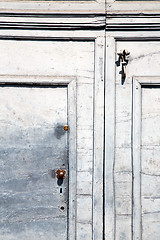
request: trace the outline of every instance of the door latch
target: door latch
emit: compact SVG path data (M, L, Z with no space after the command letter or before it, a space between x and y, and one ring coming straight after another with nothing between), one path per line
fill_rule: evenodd
M124 49L125 50L120 50L120 52L116 54L119 56L118 62L120 63L121 61L122 67L122 82L123 84L126 78L126 66L128 63L127 57L130 55L130 51L129 53L128 50Z
M61 180L65 179L66 170L62 170L58 169L56 172L57 176L57 179L63 179Z

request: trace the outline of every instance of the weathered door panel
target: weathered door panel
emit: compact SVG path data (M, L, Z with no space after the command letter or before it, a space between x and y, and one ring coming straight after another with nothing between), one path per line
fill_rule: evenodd
M159 155L160 149L160 128L159 124L160 102L160 78L149 77L139 78L135 77L133 81L133 233L134 239L151 239L155 240L160 238L160 215L159 211L160 205L160 173L159 175L160 167Z
M116 228L116 239L123 239L146 240L150 239L155 240L160 239L160 217L159 213L160 205L160 190L159 185L160 181L159 172L160 162L158 157L160 149L159 146L160 139L159 118L160 105L159 101L160 95L160 70L159 66L160 62L159 54L160 48L159 41L139 41L130 40L126 41L116 41L117 54L122 50L127 49L130 53L126 66L126 78L122 82L122 64L116 64L116 132L115 166L114 170L115 186Z
M45 239L67 239L67 214L68 192L68 177L66 177L61 185L57 182L56 173L57 168L68 170L67 133L63 128L67 121L67 87L35 86L8 85L2 86L1 84L0 89L0 173L0 239L26 239Z
M95 237L102 238L102 193L102 184L103 180L99 171L103 172L102 163L103 158L102 143L99 139L103 140L103 88L104 84L103 77L103 50L104 38L99 36L99 31L96 39L92 38L89 32L83 32L79 33L70 31L21 31L22 37L19 38L13 29L12 36L0 40L1 57L0 62L0 83L4 84L11 83L23 87L24 84L34 84L46 89L48 84L50 89L52 85L56 86L55 90L60 88L57 86L65 86L61 90L67 85L67 101L68 101L67 108L69 129L63 136L58 124L68 124L60 117L53 125L53 132L58 146L62 139L68 136L68 156L69 168L61 191L61 186L57 186L57 179L51 179L56 182L53 186L52 191L57 187L56 193L62 201L58 204L59 214L63 216L67 216L68 222L68 236L63 228L62 224L57 224L60 218L50 224L49 217L45 226L52 225L53 230L48 238L50 233L47 229L45 235L37 227L38 237L44 240L47 238L52 240L64 238L73 239L84 239L89 240ZM61 163L56 166L49 167L49 176L55 177L55 173L54 169L62 168ZM59 98L55 101L53 97L52 103L56 110L59 108L61 102ZM35 140L39 142L42 141L41 132L37 130L37 132L34 136ZM17 233L15 239L20 237L24 240L29 239L33 239L30 234L26 235L26 239ZM68 214L65 206L66 194L65 187L68 192ZM62 145L62 155L65 155L65 147ZM48 136L50 131L43 128L43 132L47 132ZM44 116L51 112L50 108ZM39 102L44 101L39 96ZM52 133L47 139L52 138ZM100 182L98 185L92 183ZM38 236L41 232L43 236ZM23 141L27 142L26 137ZM69 186L67 190L67 181ZM44 191L45 191L44 185L42 184ZM52 198L53 191L50 196Z
M142 216L142 239L151 239L153 240L160 239L160 158L159 160L160 152L160 86L151 87L142 87L142 113L141 117L142 121L142 127L141 160L141 204L142 210L141 208Z

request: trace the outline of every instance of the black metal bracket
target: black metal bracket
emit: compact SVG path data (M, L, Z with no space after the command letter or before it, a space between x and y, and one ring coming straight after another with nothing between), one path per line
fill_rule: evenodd
M128 63L127 57L130 55L130 51L129 53L128 50L124 50L126 49L122 50L119 52L121 53L117 53L117 54L119 57L118 61L116 61L120 63L121 61L122 69L122 85L125 81L126 77L126 66Z

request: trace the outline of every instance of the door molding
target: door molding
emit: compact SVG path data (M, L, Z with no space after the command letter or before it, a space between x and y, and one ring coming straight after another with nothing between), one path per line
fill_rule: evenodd
M21 86L19 85L38 86L59 86L63 85L64 87L66 84L68 91L68 103L67 101L68 109L68 120L69 130L68 143L69 152L68 167L69 171L68 176L68 186L69 192L68 196L69 200L68 205L68 239L76 239L76 188L77 190L76 171L77 162L76 153L76 124L77 117L76 102L77 89L76 82L76 78L74 77L61 77L47 76L29 75L31 76L25 75L0 75L0 84L1 86L6 85L14 86L16 85Z
M2 13L0 11L0 27L3 29L18 29L47 30L66 30L70 31L75 30L96 30L94 29L100 30L105 29L105 15L101 14L98 15L94 14L85 14L87 13L79 14L73 14L73 13L68 16L68 15L63 13L54 15L52 14L47 14L47 18L44 14L36 13L37 14L25 13L21 14L15 13L8 14Z
M12 1L12 0L7 1L1 0L0 3L0 12L5 13L10 13L8 14L15 13L29 13L33 14L37 13L46 14L60 14L58 13L76 14L91 13L100 14L105 13L105 1L103 0L86 0L72 1L74 0L68 1L63 0L57 1L34 1L36 0L30 1L22 1L16 0Z
M143 1L143 5L142 2L139 0L134 1L130 0L119 0L121 1L115 0L108 0L106 4L106 9L109 11L107 12L112 14L116 13L118 14L120 13L121 15L126 14L141 13L141 16L143 16L142 13L145 14L150 14L152 11L152 13L156 11L156 13L159 13L160 11L160 3L157 1L152 0L148 1L149 0Z

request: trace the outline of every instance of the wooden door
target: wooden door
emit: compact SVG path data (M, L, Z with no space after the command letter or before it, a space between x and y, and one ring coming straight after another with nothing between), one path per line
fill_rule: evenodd
M159 66L160 62L159 53L159 41L146 41L145 39L135 40L117 41L117 54L122 50L127 49L130 54L126 59L126 77L122 79L123 70L121 61L115 66L116 70L116 140L115 163L115 200L116 222L116 239L150 240L156 240L160 239L160 163L159 155L160 149L160 117L160 71Z
M11 240L26 239L32 239L36 240L41 239L45 240L50 239L67 239L68 183L68 132L64 130L64 125L67 125L67 86L36 85L12 83L0 85L0 179L0 239ZM57 179L56 174L56 169L66 170L65 179Z
M102 239L103 229L103 148L103 138L104 104L103 100L104 84L104 31L94 31L91 36L90 31L49 31L29 30L29 25L27 30L22 30L20 34L13 30L6 32L7 36L0 39L1 58L0 63L0 90L7 91L4 98L6 102L1 101L2 107L5 102L1 123L10 126L11 136L5 140L9 149L14 145L19 148L21 143L24 149L28 149L29 145L33 146L31 150L27 152L30 164L28 168L22 166L23 162L23 155L17 157L16 152L2 160L5 166L5 161L15 161L14 168L8 173L8 168L4 166L2 170L3 175L1 180L2 184L10 178L9 173L22 180L23 174L28 184L23 199L21 194L22 204L18 198L5 206L0 204L5 219L0 219L1 224L0 228L2 232L0 238L14 240L21 239L25 240L68 239ZM57 169L66 169L66 177L61 185L58 185L55 173ZM8 222L7 216L11 204L15 204L15 210L19 205L19 212L11 215L12 219ZM39 210L35 216L34 206L38 208L44 207L43 211ZM21 142L15 131L20 128L19 134L23 136ZM34 172L38 174L37 186L32 179L37 177ZM64 132L63 125L69 125L69 130ZM22 171L21 176L14 175L17 168L18 174ZM46 21L56 21L53 16ZM18 125L18 118L23 119L22 123ZM17 216L17 231L14 226ZM38 130L34 133L30 132L33 128ZM18 189L12 192L14 198ZM15 137L16 135L19 141L17 146ZM16 113L12 120L11 112ZM48 150L42 152L44 145ZM43 196L47 190L47 199ZM2 187L1 194L6 190ZM43 26L39 23L37 29ZM18 160L21 165L16 166ZM35 199L31 199L34 192ZM7 123L11 120L13 125ZM33 152L35 147L38 152ZM13 186L7 191L12 191ZM69 21L63 17L63 21ZM25 200L28 205L25 207Z

